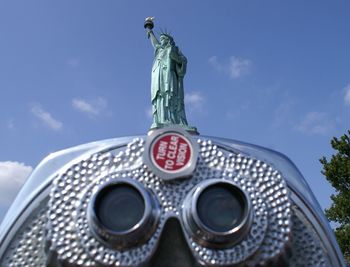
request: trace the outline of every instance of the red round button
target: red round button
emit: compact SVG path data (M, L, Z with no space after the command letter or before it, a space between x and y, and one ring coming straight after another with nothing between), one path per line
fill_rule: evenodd
M155 140L151 148L151 157L153 162L157 167L163 171L168 172L175 172L180 171L187 166L191 159L192 153L192 148L190 142L185 138L181 135L174 133L166 133Z

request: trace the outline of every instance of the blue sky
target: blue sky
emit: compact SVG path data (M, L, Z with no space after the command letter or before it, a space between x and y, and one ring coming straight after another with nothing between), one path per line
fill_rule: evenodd
M43 1L35 0L29 1L5 0L0 3L0 220L28 174L48 153L87 142L128 135L145 134L150 126L150 73L153 57L153 50L143 27L144 17L155 16L156 32L161 28L169 30L189 62L185 83L187 116L190 124L195 125L201 134L235 139L269 147L285 154L296 164L306 178L323 208L329 206L332 189L320 172L321 166L318 160L322 155L330 156L332 152L328 141L334 136L340 136L349 129L350 101L350 1L131 1L107 0L101 1L77 0Z

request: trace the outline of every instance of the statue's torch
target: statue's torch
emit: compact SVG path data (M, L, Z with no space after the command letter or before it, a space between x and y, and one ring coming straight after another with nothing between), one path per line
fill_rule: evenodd
M149 31L153 29L154 28L154 24L153 20L154 22L154 17L147 17L145 20L144 24L144 28L148 30Z

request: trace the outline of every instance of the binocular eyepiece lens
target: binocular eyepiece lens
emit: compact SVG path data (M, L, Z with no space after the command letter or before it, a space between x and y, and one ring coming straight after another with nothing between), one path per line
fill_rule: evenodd
M142 184L127 177L113 180L101 185L97 185L97 189L92 196L89 204L87 216L90 228L95 237L102 243L114 249L126 249L143 243L150 238L156 228L159 216L159 211L158 202Z
M244 218L245 209L246 209L245 205L246 201L243 195L238 188L224 184L219 183L208 187L199 195L197 202L197 213L199 218L206 227L215 232L227 232L231 230L240 224Z
M104 190L100 191L96 199L95 206L94 208L98 219L102 225L111 231L116 232L122 232L130 230L142 220L145 210L145 203L143 198L139 191L133 187L127 184L118 184L104 188Z
M239 242L247 235L252 224L252 218L251 203L248 195L237 185L231 182L220 179L212 179L214 180L204 181L188 195L184 206L183 215L185 222L185 226L189 232L197 242L204 246L211 247L229 247Z

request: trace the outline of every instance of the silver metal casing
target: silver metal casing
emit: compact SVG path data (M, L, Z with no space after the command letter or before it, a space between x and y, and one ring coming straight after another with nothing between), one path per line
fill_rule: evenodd
M138 136L111 139L82 145L51 154L40 163L24 185L0 226L0 266L44 266L52 259L82 266L93 266L97 263L103 266L117 261L118 254L109 253L105 254L94 253L84 248L84 231L74 234L73 228L85 227L81 220L85 215L75 215L80 212L75 202L71 206L59 204L66 198L73 197L80 200L79 205L85 207L90 199L90 189L82 190L75 195L66 188L69 182L71 187L83 185L73 184L81 179L82 166L92 164L91 171L96 173L95 177L101 177L100 184L107 182L107 178L112 179L125 178L126 174L134 174L129 168L138 169L139 181L153 192L159 192L159 186L167 186L148 170L143 158L146 136ZM216 251L196 243L182 223L183 231L189 246L201 266L230 266L245 260L253 266L260 261L268 264L269 255L275 252L262 249L266 244L267 233L272 229L265 218L271 215L273 205L280 205L279 199L286 201L283 207L290 207L290 213L286 213L286 222L277 223L274 227L288 231L281 236L285 243L278 245L271 242L271 249L276 245L276 256L284 254L288 255L293 254L300 257L287 257L290 261L290 266L303 266L307 256L311 266L346 266L334 235L319 205L302 175L291 161L285 156L273 150L237 141L214 137L194 136L190 138L198 144L199 163L194 171L194 178L203 174L204 165L216 179L234 180L226 170L221 170L224 161L234 163L232 169L237 168L237 175L247 169L252 171L252 182L256 171L258 180L260 166L263 173L280 179L280 188L286 186L286 192L280 193L262 182L255 196L253 220L261 216L261 236L254 240L260 244L252 247L250 252L245 252L239 256L227 256L230 262L215 256ZM160 215L157 229L144 247L137 260L123 253L123 257L130 257L128 261L120 262L120 266L140 266L149 260L156 251L156 245L162 232L162 227L169 218L181 219L182 199L176 199L176 205L158 194ZM60 234L71 237L72 242L69 246L73 248L78 247L79 255L74 255L74 250L66 251L67 246L60 243ZM76 216L76 221L60 225L56 219L60 216ZM271 190L271 203L265 205L259 198L264 199L264 194L268 196L267 190ZM250 181L241 181L236 183L249 193ZM187 183L183 200L194 187ZM185 180L171 182L178 186L174 192L180 189ZM65 181L63 192L54 191ZM112 176L111 168L120 175ZM306 248L300 247L299 243L308 244ZM86 238L87 245L90 234ZM254 258L258 253L260 258Z

